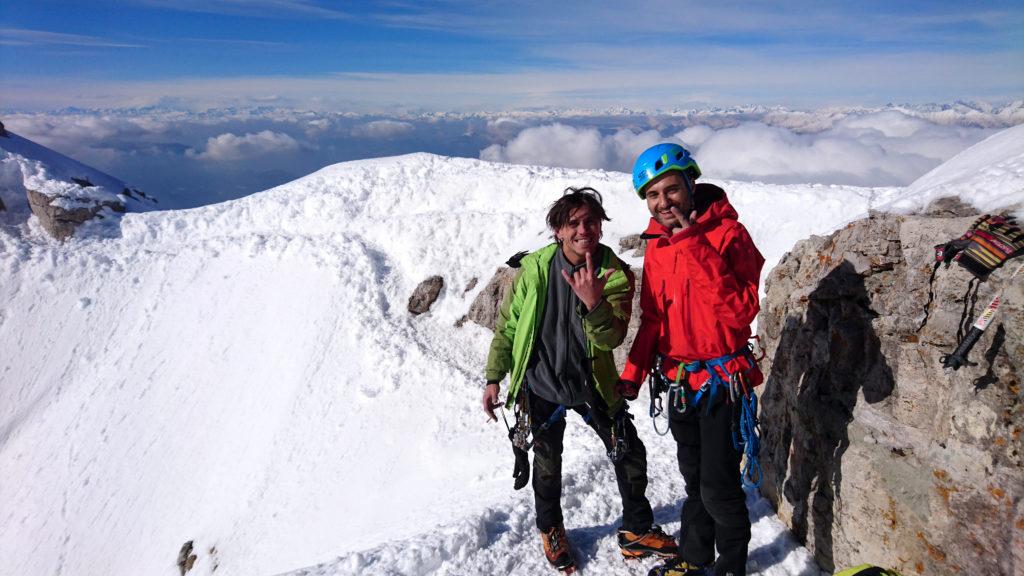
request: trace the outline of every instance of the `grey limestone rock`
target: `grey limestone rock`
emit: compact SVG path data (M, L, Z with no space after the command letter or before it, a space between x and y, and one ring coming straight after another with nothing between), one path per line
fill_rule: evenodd
M105 207L117 212L124 212L125 208L123 204L116 202L93 202L73 208L67 209L55 204L55 198L30 189L26 190L28 202L33 214L37 217L45 230L59 240L64 240L71 236L79 225L97 216Z
M896 569L905 574L1019 574L1024 564L1024 411L1024 282L1006 282L1023 259L1011 261L980 286L977 302L965 302L971 322L999 289L1006 288L1003 306L969 357L978 364L947 373L939 360L954 349L970 274L956 265L938 270L932 283L933 246L963 234L975 217L949 217L953 206L941 217L874 214L827 236L800 241L771 272L757 325L768 355L761 365L767 377L761 397L763 493L825 570L867 562ZM934 298L925 314L930 290Z
M933 201L925 208L924 215L936 217L963 217L977 215L979 214L978 210L962 201L959 197L942 197Z
M640 257L644 255L646 250L646 240L644 240L640 234L633 234L622 237L619 242L620 250L623 253L631 250L633 251L632 256L636 257Z
M496 325L499 308L503 299L510 288L516 272L513 268L506 267L499 267L495 273L471 304L467 317L477 324L493 331Z
M197 557L193 552L194 542L190 540L183 544L178 554L177 563L181 576L185 576L193 567Z

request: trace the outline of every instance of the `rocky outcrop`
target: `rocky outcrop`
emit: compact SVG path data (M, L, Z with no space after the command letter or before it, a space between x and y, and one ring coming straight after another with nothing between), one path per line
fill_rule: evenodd
M761 398L763 491L799 540L807 545L824 570L867 562L898 569L905 574L1019 574L1024 567L1024 407L1024 282L1006 282L1020 261L1013 261L982 284L976 301L964 298L970 275L956 265L939 271L931 284L934 245L962 235L975 216L955 217L873 215L826 237L815 237L799 242L770 273L758 325L768 355L761 365L768 377ZM946 373L940 359L956 347L958 326L966 305L970 323L997 290L1006 288L1004 305L970 356L977 365ZM950 204L929 210L932 214L962 214L964 208ZM931 289L934 295L927 317L923 311Z
M434 275L421 282L413 292L409 299L407 307L408 311L414 315L426 313L439 296L444 284L443 277Z
M499 308L502 301L510 288L516 271L508 267L499 267L493 276L473 301L467 314L468 319L492 331L495 329Z
M95 217L105 208L121 213L125 212L124 204L112 201L106 202L86 202L76 201L73 208L65 208L59 199L27 188L26 192L28 201L33 214L38 218L43 228L56 239L63 240L71 236L79 225Z

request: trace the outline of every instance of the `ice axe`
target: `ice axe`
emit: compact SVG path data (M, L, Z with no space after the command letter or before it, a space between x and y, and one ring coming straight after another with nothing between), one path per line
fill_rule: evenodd
M978 341L996 313L1002 301L1003 290L999 291L977 319L967 334L952 354L944 356L940 359L944 368L955 370L964 365L973 365L967 357L973 347ZM1024 269L1024 264L1021 264L1008 280L1007 284L1011 283Z

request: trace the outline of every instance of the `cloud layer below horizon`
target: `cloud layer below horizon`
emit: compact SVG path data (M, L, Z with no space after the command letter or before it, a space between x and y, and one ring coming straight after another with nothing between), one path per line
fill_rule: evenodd
M750 121L717 130L701 123L674 133L661 133L656 130L638 132L622 129L603 135L595 128L579 128L559 123L523 129L505 145L495 144L481 151L481 159L500 162L629 171L636 156L646 148L661 141L673 141L683 144L692 152L705 174L715 178L776 183L813 183L870 186L905 186L962 150L991 134L991 130L938 125L897 112L889 111L844 118L828 128L816 133L798 133L789 128L769 125L762 121Z
M670 140L683 143L693 151L705 174L711 178L770 182L894 186L906 185L962 150L1005 127L1024 122L1024 102L1002 108L956 106L923 108L831 109L809 112L778 109L699 110L680 115L513 113L498 114L369 116L274 109L229 110L198 113L167 110L140 110L6 115L2 120L10 130L113 175L165 199L166 207L187 207L235 198L275 186L336 162L424 151L508 163L629 171L636 154L656 142Z

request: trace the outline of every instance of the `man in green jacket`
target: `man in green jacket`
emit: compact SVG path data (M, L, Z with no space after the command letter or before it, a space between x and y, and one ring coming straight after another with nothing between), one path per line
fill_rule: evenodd
M623 508L623 521L617 537L624 557L652 555L669 556L676 554L676 542L653 524L653 513L645 494L647 483L646 449L638 436L615 385L619 376L611 352L625 340L635 286L632 271L606 246L600 244L602 221L609 220L596 190L571 188L550 207L546 220L557 242L523 257L511 289L503 301L487 361L483 409L495 421L494 409L500 406L499 383L510 374L510 384L505 406L522 408L533 436L534 461L532 482L536 507L536 519L547 559L558 569L571 571L575 563L565 535L561 506L561 462L566 408L580 413L600 438L613 461Z

